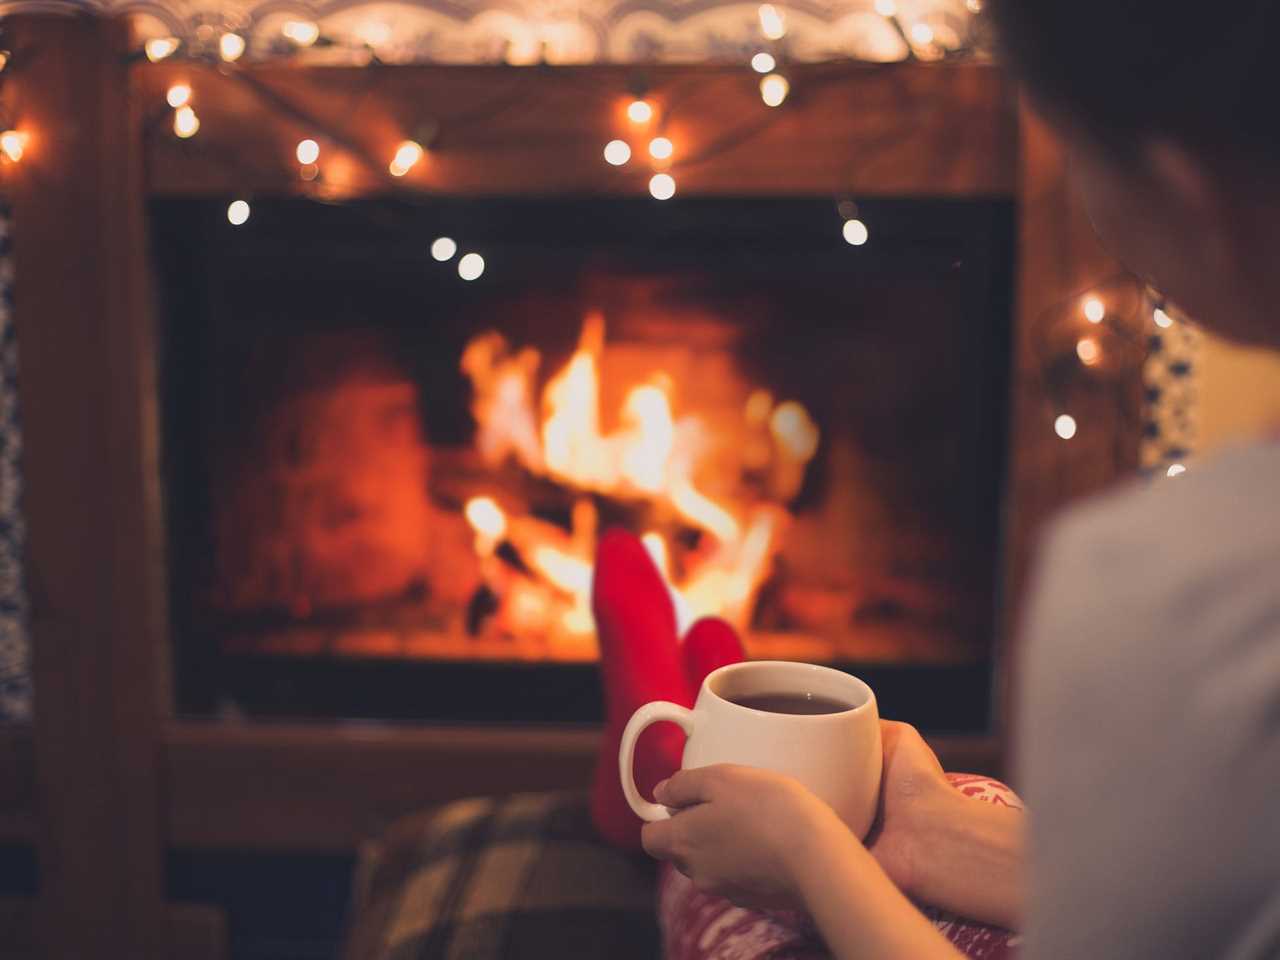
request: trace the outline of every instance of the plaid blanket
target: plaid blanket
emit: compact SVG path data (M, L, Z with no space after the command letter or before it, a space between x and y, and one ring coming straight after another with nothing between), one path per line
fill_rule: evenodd
M463 801L401 822L363 855L356 882L355 919L345 954L346 960L546 960L553 958L654 960L661 951L655 912L655 866L645 857L625 854L602 844L593 834L583 794L528 794Z
M600 842L590 823L585 794L540 793L462 801L401 821L363 854L356 882L355 919L344 957L348 960L652 960L664 955L671 960L780 960L826 960L829 955L809 920L798 915L754 913L700 892L674 870L663 871L660 899L655 892L657 868L646 856L625 854ZM925 913L966 956L983 960L1005 960L1015 955L1016 936L926 907ZM1021 808L1021 803L1008 787L985 777L948 774L954 787L974 799Z

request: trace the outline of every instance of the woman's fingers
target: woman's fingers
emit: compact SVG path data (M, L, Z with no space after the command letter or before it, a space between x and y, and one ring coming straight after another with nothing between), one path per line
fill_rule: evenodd
M886 765L899 749L914 759L941 773L943 769L934 752L915 727L906 723L881 719L881 733Z
M716 782L721 778L722 774L718 767L710 767L679 771L670 778L661 782L655 787L654 796L656 801L670 807L680 808L712 800Z
M643 826L641 833L642 846L647 853L656 859L667 860L672 859L674 854L673 837L673 824L671 820L660 821L647 823Z

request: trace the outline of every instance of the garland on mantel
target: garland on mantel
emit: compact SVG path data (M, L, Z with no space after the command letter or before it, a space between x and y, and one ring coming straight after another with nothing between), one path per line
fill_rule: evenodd
M180 0L21 0L5 6L6 12L54 6L133 15L144 39L174 38L192 53L253 61L299 55L308 63L359 64L374 58L386 63L482 63L535 64L746 62L760 47L757 3L732 0L510 0L461 4L453 0L319 0L254 0L203 6ZM768 38L781 58L795 63L842 59L888 62L910 58L935 59L980 47L979 0L795 0L785 6L785 34Z

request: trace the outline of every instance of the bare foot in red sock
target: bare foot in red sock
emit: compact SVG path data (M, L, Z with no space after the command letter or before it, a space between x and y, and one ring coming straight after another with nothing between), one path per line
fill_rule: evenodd
M705 618L696 622L687 633L681 646L681 653L686 678L695 699L706 676L719 667L740 662L746 659L744 649L734 628L719 618Z
M622 731L634 711L651 700L667 700L691 707L692 694L681 657L674 609L667 587L640 540L625 531L611 530L603 535L597 551L593 590L593 607L599 641L601 670L606 712L606 726L597 761L590 808L596 828L606 840L622 848L639 849L641 822L626 803L618 777L618 753ZM635 778L642 795L651 796L654 785L679 769L684 741L683 733L670 723L652 725L640 738L635 755Z

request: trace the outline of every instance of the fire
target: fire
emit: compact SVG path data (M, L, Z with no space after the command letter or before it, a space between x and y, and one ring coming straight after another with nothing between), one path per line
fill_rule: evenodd
M552 476L582 488L608 490L617 485L616 464L611 462L608 439L601 435L599 424L599 383L598 366L603 347L603 317L594 313L584 324L577 351L563 370L549 381L543 395L544 420L541 433L547 469Z
M806 409L794 400L776 404L771 392L756 389L747 397L742 417L753 459L765 458L772 479L765 494L741 484L738 494L712 496L698 484L710 467L707 424L696 414L677 416L672 378L661 369L628 387L614 419L616 426L607 430L602 409L601 367L606 347L603 315L588 314L572 357L536 391L540 354L529 348L514 350L498 332L478 335L465 349L460 366L473 383L478 453L493 468L511 462L574 497L569 530L534 516L528 505L501 507L492 496L479 495L466 502L463 513L474 532L486 582L499 600L499 627L515 632L550 627L553 635L579 643L593 635L590 598L600 498L658 521L641 539L669 586L682 629L699 617L717 614L744 628L750 623L757 593L769 576L789 517L783 503L798 491L807 465L817 452L821 433ZM504 543L519 560L510 565L494 555ZM720 475L717 490L727 486Z
M500 463L512 455L536 474L543 470L540 440L532 404L532 384L541 358L536 350L526 349L509 356L505 339L497 332L489 332L472 340L462 354L461 367L476 387L472 413L478 425L477 447L487 462Z
M505 514L494 500L488 497L476 497L468 501L464 509L464 515L476 534L477 542L477 552L482 555L488 555L501 542L506 532L507 522Z
M656 385L634 387L628 395L624 407L624 416L632 425L633 437L625 449L621 466L623 476L631 485L646 492L656 494L662 491L665 480L666 467L675 448L675 426L666 393Z

